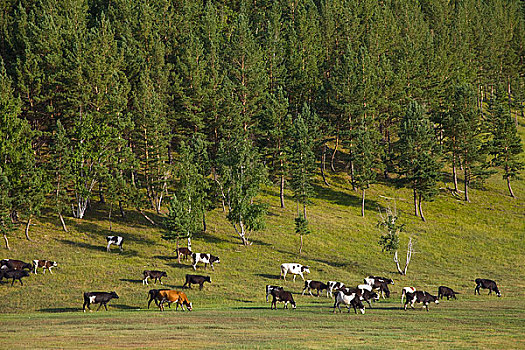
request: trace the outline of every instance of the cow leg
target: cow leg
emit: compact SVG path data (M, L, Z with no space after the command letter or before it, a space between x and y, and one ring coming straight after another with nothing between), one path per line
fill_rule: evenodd
M106 303L104 303L105 310L108 311L107 305L107 301Z
M213 263L210 263L210 265L212 269L213 272L214 270L214 268Z
M159 281L162 286L163 284L161 280L161 278L159 278Z
M287 308L288 302L289 301L285 301L284 304L284 305L283 309L287 309L288 307Z
M192 265L195 271L196 271L196 264L195 264L193 265Z
M320 290L318 288L317 291L317 297L319 297Z
M286 277L287 271L284 271L284 276L281 271L281 275L283 275L283 280L286 281Z
M305 291L309 288L305 287L302 292L302 295L304 295Z
M107 247L107 252L110 252L110 247L111 243L109 241Z
M123 244L119 245L120 250L122 253L123 250L122 245Z
M428 303L426 303L424 304L427 312L429 311L428 308Z
M186 281L182 287L183 289L188 287L185 286L187 286L188 282L189 281Z
M478 284L475 289L475 296L477 292L477 294L480 294L479 291L480 286Z
M294 274L293 281L294 283L297 275L295 274Z
M14 285L15 277L13 277L11 286L13 286Z
M143 281L143 285L146 284L144 285L148 285L147 278L148 280L148 276L144 278Z
M204 289L203 288L203 283L205 282L202 282L201 284L200 282L199 289L200 290Z

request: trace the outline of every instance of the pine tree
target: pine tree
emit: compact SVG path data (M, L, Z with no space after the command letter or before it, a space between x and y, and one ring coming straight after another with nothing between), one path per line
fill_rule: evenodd
M515 198L511 185L511 179L519 179L519 172L524 168L524 163L518 158L523 151L521 140L517 132L516 124L512 119L506 108L496 99L489 100L489 107L487 111L490 117L492 139L488 143L488 153L492 156L491 163L493 166L503 168L502 178L506 181L510 196Z

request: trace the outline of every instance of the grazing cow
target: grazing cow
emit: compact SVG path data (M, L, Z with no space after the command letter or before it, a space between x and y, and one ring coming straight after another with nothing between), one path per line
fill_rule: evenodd
M273 298L271 304L271 309L276 309L276 303L277 301L282 302L284 302L284 308L288 309L288 303L290 303L291 304L293 309L296 309L296 304L291 293L292 292L281 290L283 289L274 289L270 292Z
M169 290L167 289L151 289L150 291L149 289L148 296L149 300L148 301L148 310L150 307L150 305L152 301L155 301L155 303L158 307L159 305L158 300L157 296L158 296L159 291L164 290ZM168 306L170 307L171 303L168 303Z
M283 277L284 280L286 280L286 274L289 273L295 274L293 280L295 283L296 275L300 275L302 277L303 281L305 280L303 274L304 273L310 273L309 266L304 266L300 264L294 263L283 263L281 266L281 272L280 277Z
M489 289L489 295L494 291L498 297L501 297L501 295L500 291L499 291L495 281L488 279L481 279L479 278L475 280L476 284L477 284L475 288L475 294L480 294L480 288L487 289Z
M29 263L24 262L20 260L8 259L4 259L0 261L0 264L1 268L6 269L17 270L21 270L25 269L32 270L33 266Z
M365 285L361 284L363 285L358 285L358 287L356 288L342 288L338 290L341 291L346 295L350 296L351 294L356 293L361 301L362 300L363 300L367 302L370 308L372 308L371 302L369 301L379 301L379 296L377 293L373 292L371 287L369 285Z
M328 293L328 288L327 284L323 283L324 282L310 280L306 280L302 294L303 296L305 292L308 288L308 292L313 296L311 289L313 289L317 290L317 295L315 296L319 297L321 289L322 290L327 290Z
M186 285L188 285L188 288L191 288L191 284L199 284L199 290L202 290L204 282L208 282L211 283L211 279L210 276L193 275L187 274L185 275L186 280L182 288L186 288Z
M180 305L183 312L186 305L187 310L190 311L192 310L192 303L188 299L185 293L180 291L172 290L159 290L156 299L160 301L159 305L160 311L164 310L164 302L173 303L175 302L177 306L176 311Z
M423 291L416 291L413 293L406 293L406 299L404 307L405 312L409 303L412 309L414 309L414 303L422 303L424 308L427 308L426 309L428 313L428 307L429 303L433 302L439 305L439 301L437 297L432 295L427 292Z
M403 287L401 295L401 304L405 303L404 302L403 300L407 293L411 293L413 294L416 290L416 288L414 287Z
M393 284L393 280L379 277L369 276L369 277L364 279L364 283L369 285L374 289L379 290L379 291L384 300L385 298L385 294L387 298L390 296L390 292L388 286L388 284Z
M266 302L270 301L268 299L269 295L271 295L272 290L283 290L283 287L280 286L266 285Z
M200 253L193 253L192 256L193 263L192 265L195 271L196 269L197 263L202 262L204 263L205 269L207 268L207 264L210 264L211 267L214 272L214 268L213 263L220 263L220 261L219 257L214 256L210 254Z
M87 307L91 312L90 304L95 304L99 303L100 304L96 311L98 311L103 304L107 312L107 303L113 298L117 299L120 297L114 292L85 292L83 296L84 296L83 312L86 312L85 307Z
M348 308L348 312L350 312L350 305L354 308L355 313L357 313L357 307L363 315L365 313L365 309L359 297L358 293L350 293L348 296L342 289L336 293L334 306L333 306L335 314L337 307L340 313L341 311L340 304L342 303L346 304Z
M51 268L57 266L57 262L53 261L43 260L33 260L34 275L35 274L37 274L37 268L40 268L40 266L43 270L44 275L46 270L46 269L52 274Z
M438 298L441 299L446 296L448 301L451 298L457 299L455 295L456 294L461 294L457 292L456 292L450 288L445 286L441 286L439 287L438 288Z
M14 280L18 279L23 287L23 283L21 279L30 275L29 271L23 270L5 269L1 269L0 272L0 282L5 277L8 281L11 277L12 278L12 282L11 286L15 285L14 284Z
M107 236L106 238L108 243L107 244L107 252L110 252L110 248L111 244L113 244L117 245L120 249L121 253L123 250L122 246L123 242L123 237L119 236Z
M335 281L328 281L327 284L328 287L327 292L327 298L329 295L331 299L333 296L333 291L338 291L336 290L343 288L345 285L343 283Z
M167 277L167 273L165 271L149 270L144 270L143 273L143 286L144 284L148 285L148 283L147 279L150 278L154 279L154 283L156 284L157 280L159 281L161 285L163 284L161 280L162 277Z
M183 260L187 260L189 256L192 256L192 251L186 247L176 248L175 252L180 260L181 257Z

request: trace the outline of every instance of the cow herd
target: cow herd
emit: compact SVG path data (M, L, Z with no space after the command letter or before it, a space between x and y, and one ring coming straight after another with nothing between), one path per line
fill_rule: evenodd
M363 315L365 311L364 301L371 308L373 302L390 297L389 285L394 285L394 281L388 278L376 276L369 276L363 279L364 284L359 284L355 287L350 287L341 282L331 280L325 283L321 281L305 280L304 274L310 274L310 267L296 263L283 263L280 268L280 276L285 282L287 274L292 274L294 283L297 275L301 276L304 282L304 287L301 294L303 297L307 291L312 296L318 297L326 291L326 298L334 298L333 312L341 311L341 304L346 305L349 313L352 307L356 314L358 309ZM38 268L42 268L44 274L58 265L55 261L41 260L33 260L32 264L12 259L2 259L0 263L0 282L5 278L13 285L17 279L23 287L22 278L30 276L29 270L36 274ZM440 299L457 299L455 294L461 294L446 286L439 286L437 297L425 291L418 290L414 287L403 287L401 291L401 302L406 310L409 305L412 309L416 303L422 304L427 311L430 303L438 304ZM193 306L184 292L167 289L150 289L148 293L148 310L153 300L162 312L166 303L170 308L172 303L184 310L192 311ZM289 303L294 310L297 306L291 291L286 291L282 286L266 285L266 303L272 296L271 309L277 309L277 302L283 302L285 310ZM214 271L214 263L220 263L219 257L206 253L193 253L189 248L178 248L175 252L178 258L187 259L191 256L193 269L197 270L197 263L203 263L206 270L209 264ZM113 299L119 299L116 291L110 292L87 292L83 294L84 303L82 307L83 311L90 310L90 304L99 304L98 310L103 306L107 311L107 303ZM202 290L205 282L211 283L210 276L186 274L182 288L192 288L192 284L199 285L199 290ZM473 293L480 294L480 289L488 289L490 294L494 291L499 298L501 294L495 282L490 279L475 279L476 286ZM142 285L148 285L148 279L162 285L162 278L167 276L166 271L152 270L143 270ZM110 251L110 245L115 244L122 250L123 237L117 236L107 236L107 251Z
M371 301L379 301L380 297L385 298L390 298L390 291L388 285L394 285L394 281L388 278L376 276L369 276L363 279L364 283L356 286L358 287L347 287L344 283L336 281L329 281L325 283L321 281L309 280L304 280L304 273L310 273L309 266L305 266L295 263L286 263L281 265L281 269L280 278L286 280L286 276L289 272L294 275L294 282L297 275L301 276L304 281L304 287L301 294L303 297L306 292L313 296L312 290L316 292L315 296L319 297L322 291L326 291L326 297L331 298L335 296L333 307L334 314L338 309L341 313L341 304L346 305L349 313L352 307L356 314L358 309L363 315L365 312L364 301L372 308ZM404 306L405 312L409 305L413 310L416 303L421 304L428 312L428 307L430 303L438 304L440 299L447 298L447 300L453 299L457 299L456 294L460 294L451 288L441 285L438 289L438 295L435 296L425 291L416 290L416 287L403 287L401 293L401 302ZM283 286L266 285L265 289L266 293L266 302L270 301L268 296L272 296L271 309L276 309L276 302L284 302L284 309L290 304L294 310L297 306L292 293L284 290ZM479 294L479 288L489 289L489 295L494 291L499 298L501 295L495 282L490 279L476 279L475 293Z

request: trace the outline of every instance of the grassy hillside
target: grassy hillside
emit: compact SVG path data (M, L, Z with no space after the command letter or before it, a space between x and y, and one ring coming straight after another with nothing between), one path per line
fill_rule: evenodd
M278 316L310 318L320 313L323 317L306 327L314 334L319 327L334 328L329 313L332 300L301 295L303 281L279 281L279 265L284 262L298 262L312 266L308 279L341 281L354 286L369 274L388 276L395 280L392 297L378 305L379 310L369 310L365 316L378 324L392 317L403 317L398 305L401 287L410 285L437 294L438 285L447 285L462 293L456 307L452 302L433 307L430 315L441 314L442 320L460 320L466 316L465 329L470 340L483 326L472 320L490 320L492 316L483 314L483 309L503 310L491 328L506 325L511 328L500 327L499 338L524 328L523 316L514 323L509 321L524 310L525 239L525 181L516 181L513 186L518 199L509 198L501 176L493 176L482 189L472 189L470 204L455 198L444 189L433 203L425 204L426 223L412 215L411 192L384 184L374 185L368 194L366 218L360 217L360 195L350 190L345 175L332 175L329 179L330 187L317 185L318 196L308 210L312 233L306 237L302 255L297 254L299 239L293 232L294 204L288 197L285 209L279 208L277 188L266 188L262 197L270 206L266 230L251 234L252 246L244 247L219 208L209 214L208 232L193 238L193 251L209 252L222 258L215 271L198 269L197 273L210 274L212 281L202 292L195 289L187 292L196 310L193 317L201 310L208 310L222 318L215 322L225 325L247 318L246 324L256 324L269 316L263 288L267 284L280 284L293 291L298 305L297 316ZM180 288L184 281L184 274L193 272L189 262L178 263L173 253L174 245L161 239L161 229L150 224L137 213L128 212L125 219L113 215L112 232L107 217L109 207L97 203L84 220L67 219L69 233L63 232L57 218L49 212L30 229L33 242L25 240L22 228L10 237L11 252L2 247L2 257L29 261L35 259L56 260L59 264L52 275L39 273L24 280L24 286L3 283L0 287L0 324L7 327L12 319L29 323L44 319L61 324L65 334L75 334L74 328L63 326L77 321L82 304L82 293L86 291L117 291L121 298L112 303L106 316L97 315L95 319L116 318L125 323L139 322L131 311L145 308L147 291L154 286L142 286L141 275L144 269L166 270L169 276L163 280L165 287ZM390 254L383 253L377 243L380 235L377 208L393 205L389 198L396 198L397 209L406 228L401 237L400 257L403 263L408 236L414 237L415 251L406 277L397 274ZM492 278L498 282L503 298L472 295L476 277ZM113 246L111 252L107 254L105 236L109 234L122 235L125 239L123 253ZM139 320L159 322L164 318L154 309L146 313L141 311ZM410 336L410 324L417 321L410 316L408 323L401 326ZM428 322L428 327L436 326L429 316L421 316L420 322ZM155 221L160 222L161 218L151 214ZM214 345L212 338L205 344ZM375 333L367 334L363 337L373 337ZM281 343L272 343L275 348ZM16 338L9 338L16 344Z

